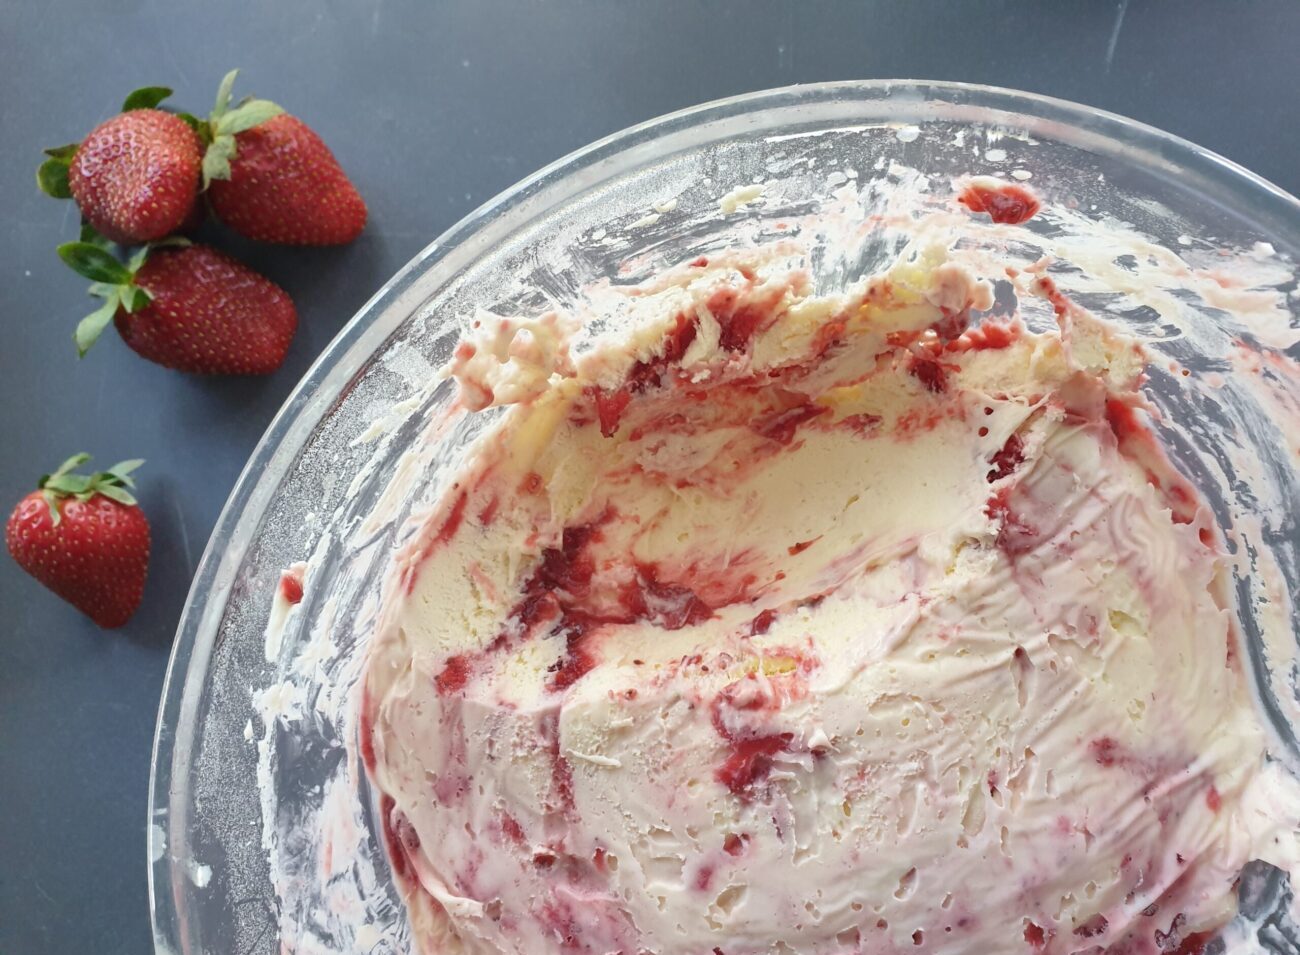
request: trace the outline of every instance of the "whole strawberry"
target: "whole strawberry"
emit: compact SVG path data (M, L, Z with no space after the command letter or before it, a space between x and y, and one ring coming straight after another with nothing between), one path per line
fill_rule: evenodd
M38 170L38 185L51 196L75 199L84 219L109 240L130 245L156 240L180 229L195 208L201 180L203 145L197 133L185 119L155 108L172 91L157 87L134 91L124 104L122 112L96 127L83 142L46 151L49 157Z
M302 121L283 112L281 108L264 100L247 100L230 110L231 91L237 71L232 71L223 79L205 137L211 141L203 160L203 174L213 212L233 230L253 240L298 245L329 245L349 243L361 233L368 217L366 205L322 139Z
M266 374L281 366L297 326L296 309L286 292L270 281L220 251L182 239L173 239L140 249L126 265L120 262L99 243L84 241L60 245L57 252L70 267L93 282L90 292L104 299L104 304L78 325L74 338L83 357L111 320L128 346L146 359L176 370L202 374Z
M128 489L135 485L130 474L144 462L136 460L122 462L103 472L88 475L73 473L90 459L83 453L66 460L57 471L40 479L39 489L26 496L12 511L5 528L8 551L23 569L42 584L107 629L125 625L140 603L145 581L150 549L150 524Z

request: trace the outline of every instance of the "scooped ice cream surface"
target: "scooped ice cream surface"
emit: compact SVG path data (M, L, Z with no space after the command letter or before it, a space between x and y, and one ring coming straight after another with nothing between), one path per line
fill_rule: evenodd
M990 284L928 247L842 294L818 296L787 256L731 255L686 265L633 295L634 320L577 354L560 317L496 324L462 343L453 364L466 406L508 405L393 564L362 691L361 753L379 790L392 864L425 952L716 955L924 952L1192 952L1234 912L1234 881L1247 860L1269 856L1269 837L1257 815L1267 748L1239 658L1214 519L1156 445L1138 393L1145 353L1061 297L1045 272L1013 275L1017 293L1054 306L1059 330L1034 334L994 301Z

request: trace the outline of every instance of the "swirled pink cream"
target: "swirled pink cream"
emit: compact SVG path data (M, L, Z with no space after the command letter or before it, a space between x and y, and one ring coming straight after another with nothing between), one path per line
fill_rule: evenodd
M462 344L454 365L471 408L511 402L395 562L363 686L361 751L381 797L393 868L424 952L689 955L1196 951L1235 911L1234 881L1247 860L1270 857L1273 835L1257 813L1267 745L1239 662L1214 519L1157 448L1138 394L1144 352L1062 298L1045 274L1014 275L1019 296L1042 296L1055 307L1060 331L1033 335L1011 313L991 318L991 286L929 249L840 295L815 297L806 276L779 258L697 260L635 296L635 319L582 354L568 354L563 322L514 323ZM513 361L528 383L516 387L502 368Z

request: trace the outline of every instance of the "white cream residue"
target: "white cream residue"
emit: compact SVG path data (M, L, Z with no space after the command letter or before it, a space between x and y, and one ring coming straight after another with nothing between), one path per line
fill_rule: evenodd
M762 184L755 184L735 188L719 200L720 211L725 214L732 213L759 199L763 194L764 190Z
M186 866L187 874L196 887L201 889L207 887L211 880L212 876L212 871L211 867L191 861Z
M149 841L150 841L151 862L155 863L161 860L165 856L167 847L166 836L165 830L154 822L150 827Z

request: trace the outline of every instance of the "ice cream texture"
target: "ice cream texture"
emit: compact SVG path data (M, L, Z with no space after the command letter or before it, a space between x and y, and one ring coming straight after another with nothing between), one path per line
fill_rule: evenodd
M981 277L934 245L909 248L895 265L836 294L818 294L796 255L736 253L699 259L629 293L631 319L581 352L569 348L567 318L487 322L461 344L451 365L468 408L506 407L393 562L361 690L360 752L376 786L393 869L424 952L715 955L924 952L1195 952L1235 911L1234 881L1252 858L1287 864L1274 801L1282 797L1243 669L1215 519L1158 446L1140 392L1144 350L1064 298L1043 269L1000 275L1021 299L1050 303L1059 328L1032 333Z

